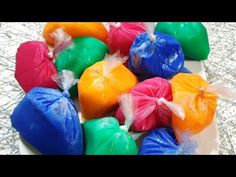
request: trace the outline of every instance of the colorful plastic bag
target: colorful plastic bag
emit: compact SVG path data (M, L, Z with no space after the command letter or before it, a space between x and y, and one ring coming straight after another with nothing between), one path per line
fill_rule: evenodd
M202 23L198 22L159 22L156 26L155 31L165 33L171 35L177 39L180 43L184 53L187 58L198 60L206 60L208 57L210 50L208 38L207 30Z
M152 131L145 137L139 150L139 155L187 155L194 154L196 153L197 145L196 141L192 140L190 136L183 136L185 141L181 144L178 143L175 136L174 131L170 128L157 128Z
M57 88L57 86L56 82L52 80L51 76L57 73L57 71L52 58L49 54L48 46L44 42L36 41L27 41L29 42L22 43L18 49L17 52L16 56L15 77L18 82L24 91L27 92L31 90L32 88L37 87Z
M85 119L91 119L103 117L110 115L114 112L118 105L118 98L121 94L129 92L137 83L137 79L123 64L127 59L127 57L120 57L115 54L113 55L106 55L104 60L96 63L90 67L85 70L80 79L78 85L79 101L80 109L82 113L82 117Z
M179 43L176 39L169 35L157 32L153 33L154 29L154 23L145 23L148 32L138 35L133 43L130 50L129 61L129 67L139 78L141 80L154 77L161 77L167 79L171 78L171 77L180 72L190 72L184 66L184 55L181 47Z
M159 105L157 101L161 98L165 98L168 101L172 101L172 97L171 86L167 80L162 78L155 77L155 78L148 79L136 85L130 92L134 98L135 103L137 104L135 112L135 119L131 127L132 130L137 131L148 131L158 127L171 127L171 123L172 113L170 109L164 104ZM122 125L124 123L125 119L124 115L122 114L121 107L120 107L116 110L115 116L119 121Z
M104 42L105 43L107 42L107 38L108 32L103 24L99 22L50 22L46 24L44 28L43 35L44 39L46 40L48 44L53 45L55 41L54 37L50 35L56 30L56 29L61 28L68 34L73 38L78 37L84 36L88 36L96 38Z
M121 101L123 105L126 117L126 122L124 126L120 126L117 120L113 117L108 117L85 121L82 126L83 127L85 147L85 154L88 155L137 155L138 151L137 145L133 139L128 133L129 128L132 123L133 119L133 115L134 109L133 101L131 95L127 94L121 96Z
M224 83L217 83L209 85L209 83L203 79L200 75L196 74L189 74L179 73L171 80L172 88L173 102L181 106L184 110L185 114L185 118L180 118L176 115L173 114L172 122L173 128L177 137L178 141L181 142L181 140L178 135L187 131L194 135L200 132L209 125L212 121L214 117L216 111L217 103L217 95L219 95L230 98L236 98L236 93L235 89L226 87Z
M108 48L106 44L99 40L95 38L91 37L79 37L75 38L72 40L70 45L66 44L67 48L66 46L61 52L59 47L64 45L66 45L62 43L69 37L63 36L66 35L63 31L56 31L56 35L54 32L54 36L57 42L58 40L59 42L58 47L60 52L56 55L56 60L55 64L58 72L60 72L63 70L69 70L74 72L76 78L80 78L85 69L97 62L102 60L107 52L108 52ZM70 93L72 98L78 95L77 84L70 89Z
M131 46L137 35L145 32L145 28L142 22L119 22L117 23L110 23L110 29L108 35L108 43L109 49L112 54L118 52L116 51L120 51L120 55L121 54L128 57Z
M11 121L12 125L20 134L26 141L43 154L83 154L83 135L77 111L75 106L69 98L69 94L68 90L73 84L77 83L77 80L74 80L74 76L72 72L68 71L62 71L62 76L56 78L57 81L61 88L64 89L63 93L55 89L43 88L34 88L29 92L26 95L23 99L18 105L11 116Z

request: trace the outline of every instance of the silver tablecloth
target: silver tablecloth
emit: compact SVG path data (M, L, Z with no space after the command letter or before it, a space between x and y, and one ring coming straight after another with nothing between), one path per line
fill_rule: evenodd
M14 77L15 63L15 57L16 51L20 43L30 40L42 40L42 30L45 23L0 23L0 154L19 154L19 149L18 145L19 135L11 126L9 117L17 103L23 98L24 94ZM236 85L236 23L204 23L208 30L211 52L208 60L204 62L208 80L211 83L220 79L226 82L229 86ZM216 117L220 135L220 154L236 154L236 100L231 101L220 98L218 101L218 105Z

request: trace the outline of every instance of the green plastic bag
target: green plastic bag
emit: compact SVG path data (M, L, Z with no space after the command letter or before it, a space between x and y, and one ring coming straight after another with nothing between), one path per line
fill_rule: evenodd
M185 57L195 60L206 60L208 57L210 50L207 31L203 24L199 22L159 22L156 26L155 31L158 32L165 33L171 35L177 39L177 41L179 41L184 52Z
M108 48L106 44L99 40L95 38L85 36L87 37L78 37L73 39L73 45L70 46L61 51L56 58L56 60L55 64L58 72L60 72L63 70L68 70L73 71L76 78L79 79L82 74L84 70L95 63L104 59L106 53L108 53ZM72 87L69 91L72 98L77 96L78 94L77 87L77 83L76 85Z
M138 149L136 144L132 136L128 134L128 130L133 121L133 102L131 94L125 94L121 96L121 101L128 111L123 114L126 115L126 121L124 125L120 126L118 120L113 117L107 117L96 119L85 121L82 125L84 135L85 151L85 155L138 155Z

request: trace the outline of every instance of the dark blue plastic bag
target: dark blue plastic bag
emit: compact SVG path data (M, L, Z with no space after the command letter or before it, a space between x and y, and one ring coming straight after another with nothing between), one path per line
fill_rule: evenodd
M161 77L167 79L171 78L176 74L180 72L185 72L189 73L190 71L184 67L184 55L181 47L178 41L173 37L169 35L157 32L153 33L147 32L141 34L137 36L131 47L130 51L129 60L129 66L130 70L138 76L141 81L145 79L155 77Z
M12 125L20 134L26 141L43 154L83 154L83 136L81 127L78 115L76 108L74 104L69 98L69 94L68 89L75 83L72 78L68 83L66 79L63 81L62 79L62 87L65 91L63 93L55 89L45 88L34 88L30 90L23 99L18 105L11 116Z
M194 154L197 146L196 142L190 139L190 137L186 135L182 137L184 142L180 145L177 142L174 132L171 128L157 128L150 132L144 139L141 146L139 151L139 155L171 155L190 154Z

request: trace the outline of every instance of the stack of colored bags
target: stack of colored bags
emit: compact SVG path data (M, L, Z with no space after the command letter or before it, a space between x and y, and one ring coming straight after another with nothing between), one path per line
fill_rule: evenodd
M109 23L109 30L101 23L90 22L60 23L47 23L44 29L43 36L46 42L38 41L31 41L21 44L16 55L16 67L15 76L20 85L27 94L16 108L11 116L12 125L26 141L43 154L69 154L102 155L152 155L175 154L197 154L197 143L192 138L210 125L214 118L217 102L217 94L231 98L236 98L236 93L222 83L210 84L199 75L191 72L183 66L186 59L197 60L204 60L208 58L210 50L206 28L199 22L166 22L156 23L129 22ZM131 132L142 133L147 133L139 148ZM79 111L83 117L77 116ZM75 103L79 103L77 108Z

